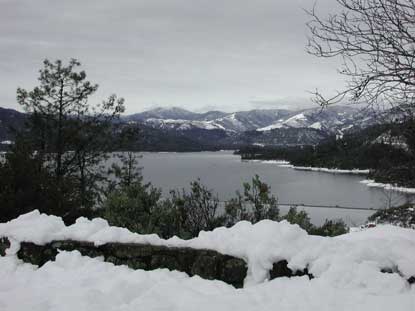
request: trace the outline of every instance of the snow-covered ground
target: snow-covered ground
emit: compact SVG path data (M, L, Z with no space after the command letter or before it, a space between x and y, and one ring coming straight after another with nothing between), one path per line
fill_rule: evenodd
M415 274L415 230L385 225L333 238L310 236L297 226L282 222L262 221L254 225L247 222L241 222L231 228L219 228L211 232L201 232L198 238L186 241L175 238L164 240L154 235L138 235L121 228L111 227L101 218L91 221L81 218L74 225L66 227L60 218L41 214L35 211L10 222L0 225L0 236L8 236L12 241L12 246L6 257L0 257L0 310L210 310L414 310L415 306L415 285L408 284L407 279ZM248 264L248 276L243 289L236 289L220 281L209 281L164 269L152 271L131 270L126 267L117 267L98 259L83 257L77 252L63 252L58 255L55 262L50 262L40 268L20 262L15 255L20 241L31 241L42 244L57 239L74 239L94 242L100 244L112 241L150 243L158 245L179 246L214 249L222 253L243 258ZM286 258L291 269L304 269L306 265L315 278L311 280L306 277L283 278L267 281L268 272L273 263ZM382 268L391 269L397 273L381 273Z

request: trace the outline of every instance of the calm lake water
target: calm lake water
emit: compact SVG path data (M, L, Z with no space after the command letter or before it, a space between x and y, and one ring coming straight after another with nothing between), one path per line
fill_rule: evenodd
M280 203L293 203L300 204L340 206L381 209L388 205L388 195L384 190L372 188L360 183L365 177L361 176L302 171L298 171L291 168L280 167L276 164L270 163L251 162L241 161L240 157L232 154L229 150L219 152L181 153L143 153L139 163L143 168L144 179L163 189L163 194L168 195L169 189L189 188L189 183L199 177L201 182L218 194L220 200L226 200L234 196L236 190L241 190L243 182L248 181L256 174L260 175L261 180L270 185L272 193L277 196ZM341 218L350 225L361 225L373 211L362 211L325 208L302 207L308 212L313 223L320 224L326 219ZM405 202L409 198L394 192L391 197L394 204ZM281 207L282 214L288 209Z

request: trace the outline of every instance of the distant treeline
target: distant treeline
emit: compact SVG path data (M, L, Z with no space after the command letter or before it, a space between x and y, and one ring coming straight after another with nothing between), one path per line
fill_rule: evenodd
M242 159L259 159L268 160L275 159L286 160L296 166L301 166L322 167L344 169L371 169L371 173L370 177L380 182L393 183L403 186L415 186L414 149L413 140L414 126L412 122L397 124L385 124L372 126L363 130L347 134L340 139L336 139L336 137L330 137L318 145L314 146L282 147L277 148L269 147L261 147L253 146L241 148L236 154L240 154Z

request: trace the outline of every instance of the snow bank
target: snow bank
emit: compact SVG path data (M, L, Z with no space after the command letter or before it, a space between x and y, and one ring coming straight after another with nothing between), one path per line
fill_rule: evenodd
M245 160L243 161L257 163L273 164L277 164L279 167L292 168L296 170L321 172L335 174L346 174L365 175L369 174L370 170L368 169L350 169L352 170L325 168L315 167L311 167L295 166L290 164L290 162L283 160Z
M366 184L368 187L381 188L385 189L386 190L399 192L404 193L415 194L415 188L411 188L401 187L395 186L391 184L378 183L373 180L362 180L360 183Z
M308 167L294 166L293 168L297 170L308 171L312 171L329 173L338 174L354 174L361 175L359 174L365 175L369 174L369 170L368 169L364 170L358 169L347 170L343 169L332 169L326 168L312 167Z
M370 270L365 273L362 269L356 272L361 273L363 277L353 282L346 283L352 276L345 276L343 282L335 282L324 278L310 280L306 277L277 279L257 286L237 290L222 282L204 280L198 277L189 277L185 274L164 269L152 271L134 270L82 256L77 252L63 252L57 255L56 262L51 262L38 269L30 265L20 263L13 257L0 257L0 310L9 311L23 310L56 311L100 311L129 310L212 311L236 310L240 311L299 310L317 311L326 310L343 310L412 311L415 304L415 286L409 287L397 274L375 274Z
M310 273L319 278L329 278L331 282L355 282L368 273L381 278L380 268L398 269L403 280L415 275L415 231L386 225L360 232L352 233L334 238L327 238L309 235L296 225L292 225L285 221L277 222L265 220L253 225L248 222L240 222L230 228L221 227L209 232L201 232L198 237L190 240L182 240L176 237L166 240L160 238L156 235L143 235L132 233L126 229L111 226L103 219L88 220L80 217L75 224L66 227L60 218L33 211L7 223L0 224L0 237L5 236L11 240L12 246L7 255L15 255L20 241L27 241L39 244L45 244L54 240L76 240L92 242L99 245L111 242L132 243L140 243L180 247L190 247L200 249L209 249L244 259L248 265L248 274L245 282L245 286L258 284L266 280L273 264L284 259L288 261L288 266L293 270L302 270L307 267Z

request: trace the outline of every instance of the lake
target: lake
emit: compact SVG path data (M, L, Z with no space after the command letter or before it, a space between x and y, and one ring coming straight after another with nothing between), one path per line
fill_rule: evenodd
M167 196L170 189L189 188L189 183L199 177L201 182L218 194L219 198L224 201L234 196L236 190L241 190L243 182L249 181L256 174L260 175L261 180L271 186L271 191L278 199L280 203L318 205L340 206L377 209L387 207L390 198L394 205L404 202L411 198L395 192L389 195L384 189L370 188L363 184L359 183L365 176L334 174L319 172L298 171L291 168L281 167L274 163L249 162L241 161L240 157L229 151L219 152L179 153L141 153L142 157L138 162L142 166L144 179L163 189L163 194ZM313 223L319 225L326 219L342 218L348 225L360 225L375 211L359 210L348 210L332 208L300 207L308 212ZM280 208L283 214L288 208L281 206Z

